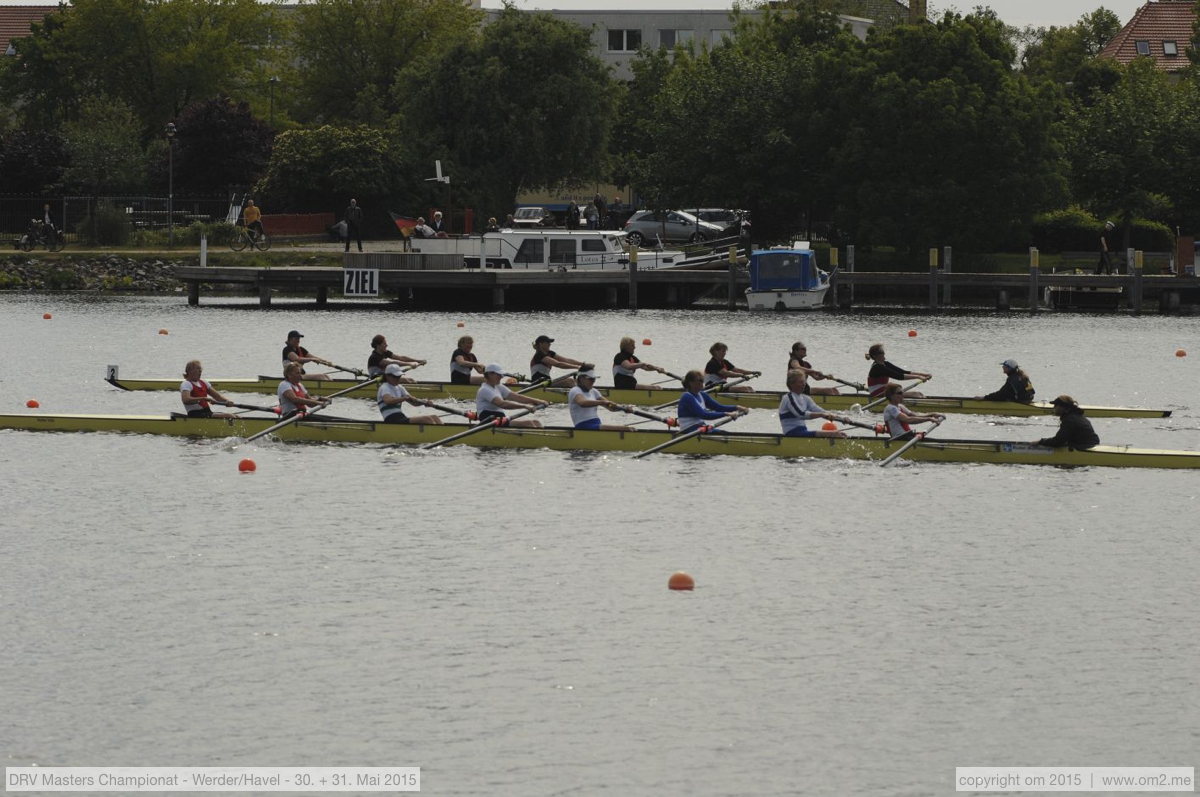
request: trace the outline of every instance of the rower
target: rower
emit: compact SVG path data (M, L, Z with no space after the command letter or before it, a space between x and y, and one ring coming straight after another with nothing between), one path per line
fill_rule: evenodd
M476 398L476 413L480 423L506 417L503 409L522 409L528 406L539 407L549 406L549 402L514 392L501 382L505 372L499 364L488 364L484 372L484 382L479 388ZM542 428L541 422L535 419L521 419L512 421L508 425L515 427Z
M802 369L796 369L788 372L786 383L788 390L782 397L779 410L779 416L784 436L797 437L846 438L843 431L811 430L807 428L806 420L817 418L834 420L834 415L821 409L804 390L807 384L807 372Z
M748 409L742 406L724 405L718 402L708 393L702 391L704 376L699 370L690 370L685 376L683 382L683 393L677 407L677 417L679 432L685 432L709 420L714 420L726 417L735 417L748 413Z
M302 366L310 362L328 366L335 367L328 361L313 355L300 344L300 339L304 337L300 332L293 330L288 333L286 343L282 353L282 360L285 367L290 363L295 363ZM328 374L320 373L307 374L302 367L301 374L314 381L319 381L332 379Z
M1007 359L1001 365L1007 379L1000 389L984 396L976 396L976 400L1017 402L1028 404L1034 400L1035 391L1029 378L1014 359Z
M367 367L368 376L374 377L384 374L386 367L393 364L402 366L415 367L426 364L426 361L402 355L397 355L389 350L385 335L377 334L371 340L372 353L369 357ZM410 383L416 381L409 377L401 377L401 382Z
M185 366L184 379L180 385L180 393L182 402L189 418L232 418L237 416L226 413L214 413L209 405L215 401L227 406L234 406L234 402L227 399L201 377L202 365L199 360L191 360Z
M1060 421L1060 426L1055 436L1038 440L1035 445L1058 448L1065 447L1074 450L1085 450L1095 447L1100 441L1090 422L1085 416L1083 410L1071 396L1063 394L1055 398L1051 403Z
M728 351L728 345L717 341L710 348L711 359L706 363L703 380L704 388L708 388L719 385L725 385L727 380L731 377L748 377L757 376L756 372L749 371L737 368L725 358ZM729 388L728 392L754 392L753 388L747 385L737 385Z
M471 336L461 336L458 341L450 363L450 383L467 385L474 384L482 384L484 380L484 366L472 352L474 341Z
M937 413L922 415L912 413L902 402L905 397L905 392L902 385L896 384L889 384L883 389L889 403L882 414L892 440L909 440L916 434L911 428L911 424L928 423L944 420L945 416Z
M570 389L567 398L571 419L575 429L614 431L631 431L633 427L622 425L602 424L597 410L600 406L613 411L627 411L627 409L604 397L595 387L596 374L593 370L579 372L576 386Z
M626 336L621 339L619 346L619 351L614 357L612 370L614 385L617 389L639 389L662 390L661 386L650 384L638 384L635 371L642 370L666 373L662 368L640 361L634 354L636 344L633 338Z
M810 379L825 380L831 378L825 373L815 370L805 358L807 350L803 342L797 341L792 346L789 356L787 368L787 373L797 369L804 369ZM833 387L817 387L809 385L806 380L804 392L807 395L839 395L838 389Z
M302 383L303 370L299 363L293 362L284 366L284 379L277 388L277 397L280 407L280 420L289 418L298 412L305 411L309 408L323 408L329 405L328 399L315 399L311 398Z
M399 364L391 363L384 370L384 380L377 392L377 405L386 424L427 424L439 425L443 423L440 417L433 415L407 417L402 410L402 404L406 402L418 406L430 406L430 401L413 398L401 384L403 371Z
M595 366L585 362L561 356L549 348L554 339L544 335L539 335L533 344L535 352L531 360L530 383L551 382L554 386L563 387L572 387L576 384L572 377L564 377L552 382L551 368L568 368L574 370L591 370Z
M867 385L871 395L875 398L885 394L885 389L891 384L890 379L908 380L915 379L932 379L932 374L905 370L887 361L883 344L877 343L871 346L865 358L873 362L868 374ZM908 392L907 396L911 398L923 398L923 394L918 392Z

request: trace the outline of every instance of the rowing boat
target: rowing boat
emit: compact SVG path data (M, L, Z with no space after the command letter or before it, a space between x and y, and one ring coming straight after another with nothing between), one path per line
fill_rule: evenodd
M1103 445L1087 451L1056 449L1016 442L948 439L923 441L905 453L907 459L925 462L1164 468L1200 468L1200 452L1144 449ZM119 432L201 438L246 438L277 423L275 418L198 419L181 416L22 413L0 415L0 429L29 431L90 432ZM768 456L784 458L837 458L880 461L904 444L883 438L851 437L843 439L785 437L781 435L733 432L698 436L668 449L671 453L701 455ZM494 448L544 448L567 451L639 452L668 441L680 433L666 430L598 431L556 427L535 428L493 427L450 444ZM276 431L275 436L284 441L418 445L439 441L464 430L464 425L404 425L340 419L326 420L311 418Z
M916 411L979 415L1028 416L1053 415L1053 406L1047 402L1023 403L979 400L966 397L928 397L920 399L906 398L905 405ZM679 400L681 393L676 390L626 390L600 387L600 392L615 403L639 406L656 406ZM405 383L405 388L417 398L474 400L479 386L436 382ZM207 381L223 393L249 393L274 394L282 377L259 376L255 378L213 379ZM1172 410L1158 409L1080 405L1087 415L1094 418L1153 418L1170 417ZM114 366L110 366L107 381L118 388L133 391L178 391L180 379L120 379ZM725 399L749 408L778 410L782 397L782 392L764 391L752 393L728 393ZM842 411L869 404L876 398L865 393L833 395L812 395L817 404L832 411ZM306 381L305 386L310 395L324 396L353 387L356 380ZM527 395L555 403L565 403L568 390L564 388L543 388L528 391ZM362 391L352 391L347 395L374 398L377 385L363 383ZM882 402L872 410L880 412L884 409ZM517 390L526 385L513 385Z

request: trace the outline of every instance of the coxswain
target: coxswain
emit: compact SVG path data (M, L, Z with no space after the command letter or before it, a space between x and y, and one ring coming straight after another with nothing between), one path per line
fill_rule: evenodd
M284 366L284 379L277 388L277 398L279 403L281 419L286 419L301 411L306 412L310 408L323 408L329 405L329 399L312 399L302 384L303 371L299 363L293 362Z
M415 398L401 385L403 371L399 364L391 363L384 370L384 379L377 392L377 405L386 424L427 424L439 425L443 423L440 417L432 415L408 417L403 413L402 405L407 402L416 406L431 406L429 401Z
M834 420L835 416L819 407L805 391L807 380L807 372L801 368L788 371L786 383L788 390L782 397L779 409L779 416L784 436L793 437L846 438L843 431L811 430L807 428L806 420L818 418Z
M385 335L377 334L371 340L372 353L369 357L367 367L368 376L373 377L383 375L387 366L394 364L411 368L426 364L425 360L395 354L389 350ZM402 376L401 381L407 383L413 383L414 379Z
M883 395L886 388L891 384L891 379L906 380L932 378L932 374L906 370L898 367L886 360L883 344L877 343L871 346L865 357L872 362L867 381L867 385L871 396L876 397ZM923 398L923 393L909 391L906 395L910 398Z
M1007 359L1000 365L1007 378L1003 386L995 392L982 396L974 397L978 400L1016 402L1028 404L1034 400L1035 391L1029 378L1014 359Z
M539 335L534 342L533 347L535 352L530 362L530 383L551 382L552 385L560 387L572 387L576 384L572 377L563 377L552 381L551 368L562 368L576 370L590 370L595 367L591 364L559 355L549 347L555 340L545 335Z
M633 427L622 425L601 424L598 408L602 407L614 411L627 411L627 409L604 397L595 387L596 375L594 371L588 370L578 373L576 386L570 389L567 398L571 418L574 428L586 430L630 431Z
M797 369L803 369L810 379L821 380L828 380L831 376L817 370L805 359L807 350L803 342L797 341L792 345L786 370L788 374ZM839 395L838 389L833 387L818 387L809 385L806 380L804 392L807 395Z
M480 386L476 396L476 412L480 423L506 417L505 409L524 409L528 407L542 408L549 406L549 402L515 392L502 383L504 371L499 364L488 364L484 372L484 382ZM507 423L513 427L542 428L541 422L531 418L524 418Z
M732 377L749 377L758 376L757 372L749 371L737 368L725 358L728 351L728 345L718 342L709 347L711 358L705 366L703 381L703 385L706 389L714 386L725 385L728 379ZM727 392L754 392L753 388L747 385L741 384L727 388Z
M936 413L922 415L913 413L902 403L906 395L903 386L896 384L889 384L884 389L884 393L887 398L888 403L883 412L883 417L889 434L893 440L904 440L911 439L915 433L911 428L912 424L927 423L944 420L944 415Z
M231 418L236 416L226 413L214 413L210 406L214 401L228 407L235 406L233 402L227 399L201 377L202 365L199 360L192 360L185 365L184 378L180 386L181 399L188 417L193 418Z
M307 349L300 345L300 339L304 337L300 332L293 330L288 333L286 342L282 355L283 364L285 368L288 363L298 363L302 368L301 372L303 376L315 381L328 380L332 378L327 374L321 373L306 373L303 369L303 365L307 363L315 363L331 367L335 367L328 361L312 355Z
M458 341L450 363L450 380L451 384L478 385L484 381L484 366L472 352L474 341L471 336L461 336Z
M636 377L636 371L641 370L665 373L664 369L641 361L634 355L636 344L633 338L626 336L621 339L619 346L619 351L614 357L612 370L614 385L617 389L640 389L661 390L661 386L650 384L638 384Z
M1095 447L1100 441L1090 422L1085 416L1083 410L1071 396L1063 394L1057 397L1051 402L1055 415L1059 416L1060 426L1055 436L1038 440L1034 445L1053 447L1067 447L1074 450L1085 450Z
M748 413L748 409L741 406L720 404L708 393L702 391L704 380L704 374L698 370L692 370L686 373L683 382L683 392L677 407L677 415L678 427L681 432L687 431L707 421L728 417L736 417Z

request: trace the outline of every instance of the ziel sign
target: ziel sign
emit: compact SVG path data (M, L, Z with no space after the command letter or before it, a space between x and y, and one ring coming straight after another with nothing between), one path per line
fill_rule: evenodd
M347 297L379 297L379 269L356 269L346 268L344 272L344 279L343 294Z

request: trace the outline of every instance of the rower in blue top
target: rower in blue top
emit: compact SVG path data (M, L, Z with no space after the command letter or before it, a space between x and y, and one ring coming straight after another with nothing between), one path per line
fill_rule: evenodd
M702 392L704 374L698 370L691 370L685 376L683 382L684 391L677 407L678 427L682 433L691 430L707 421L728 417L735 418L750 411L745 407L718 403L710 394Z

